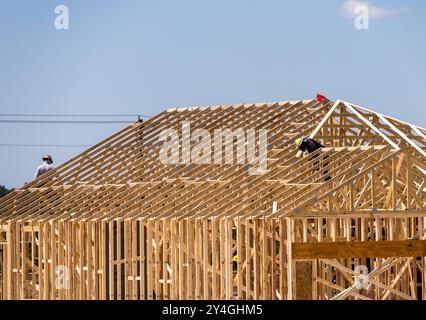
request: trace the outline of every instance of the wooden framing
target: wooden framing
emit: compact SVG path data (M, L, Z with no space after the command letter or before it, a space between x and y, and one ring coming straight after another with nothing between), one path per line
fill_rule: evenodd
M343 101L320 103L308 100L286 102L169 109L143 122L134 123L28 184L0 199L0 299L363 299L426 299L426 259L425 255L426 203L426 130ZM159 159L159 134L165 129L179 129L183 121L191 121L191 130L204 129L211 133L216 129L266 129L268 133L268 169L261 174L249 175L249 164L163 164ZM326 146L321 151L302 156L294 146L294 139L300 136L313 136ZM368 286L358 289L359 266L368 268ZM181 146L182 155L189 146Z
M326 259L327 258L340 259L376 257L381 258L394 257L398 257L426 256L426 240L402 240L398 241L364 241L328 242L320 243L310 242L294 243L292 249L292 258L300 260Z

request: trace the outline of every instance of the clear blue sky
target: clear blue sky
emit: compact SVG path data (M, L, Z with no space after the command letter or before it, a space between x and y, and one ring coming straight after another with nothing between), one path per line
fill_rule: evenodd
M168 107L275 101L313 98L316 92L321 92L333 99L343 99L421 126L426 128L425 98L426 86L426 1L387 1L371 0L370 4L389 13L370 19L370 30L355 30L353 20L342 14L344 0L264 1L226 1L62 0L0 0L0 113L121 114L155 114ZM125 125L25 124L0 124L0 144L94 144ZM84 150L84 147L0 147L0 185L18 187L31 179L42 154L51 153L57 164ZM70 30L59 31L54 28L54 8L60 4L68 5L70 12Z

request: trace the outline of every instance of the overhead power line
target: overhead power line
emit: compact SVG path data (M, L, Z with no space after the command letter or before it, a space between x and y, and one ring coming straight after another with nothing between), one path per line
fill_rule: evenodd
M8 114L0 114L1 117L136 117L147 118L152 117L148 115L132 114L82 114L16 114L10 113Z
M90 147L94 146L90 144L28 144L22 143L24 144L14 143L0 143L0 147Z
M94 145L75 144L0 144L0 147L91 147Z
M6 120L0 120L0 123L25 123L56 124L103 124L124 123L131 123L134 121L118 121L114 120L110 121L97 120L91 121L69 120L17 120L10 119Z

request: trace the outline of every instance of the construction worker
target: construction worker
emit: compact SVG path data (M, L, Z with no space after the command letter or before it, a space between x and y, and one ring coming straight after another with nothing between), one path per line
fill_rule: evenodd
M295 143L298 149L303 152L313 153L315 151L325 146L311 138L299 138L297 139L296 139ZM332 177L328 176L325 178L325 182L326 181L330 180L331 178ZM327 176L328 171L329 170L327 170L322 173ZM317 162L314 162L314 166L315 166L319 164L318 160ZM319 154L316 154L312 157L315 158L319 156ZM327 167L328 163L325 163L323 167ZM325 156L324 160L329 157Z
M295 140L296 147L298 147L300 151L304 152L306 151L309 153L311 153L320 148L324 147L322 144L311 138L299 138Z
M43 174L54 168L53 161L52 157L50 155L46 155L42 157L43 163L43 164L38 167L35 174L35 178L37 178Z
M237 271L238 256L236 255L234 255L232 261L233 259L233 271Z

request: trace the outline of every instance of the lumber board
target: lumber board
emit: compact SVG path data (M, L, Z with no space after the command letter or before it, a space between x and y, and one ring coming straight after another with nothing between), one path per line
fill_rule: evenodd
M282 102L256 103L169 109L145 121L131 124L44 175L0 199L0 299L243 299L296 299L308 297L314 299L426 299L426 261L424 257L426 214L426 133L424 129L343 101L320 103L314 100L296 100ZM264 129L268 130L268 144L256 151L267 151L267 170L260 175L250 175L248 163L163 164L159 160L159 135L163 129L175 129L180 140L184 137L181 127L183 121L191 123L191 131L203 129L211 134L220 127L235 130ZM294 139L301 136L317 138L325 147L310 154L301 155L294 145ZM370 289L357 291L355 287L356 265L368 265L372 268ZM67 267L69 289L56 288L57 266ZM180 153L188 153L191 145L181 145ZM233 142L233 156L236 157L237 138ZM308 264L297 260L311 259Z
M349 241L343 242L293 243L292 245L293 259L301 260L310 259L335 259L358 258L377 257L381 258L394 257L421 257L426 256L426 240L402 240L398 241Z

